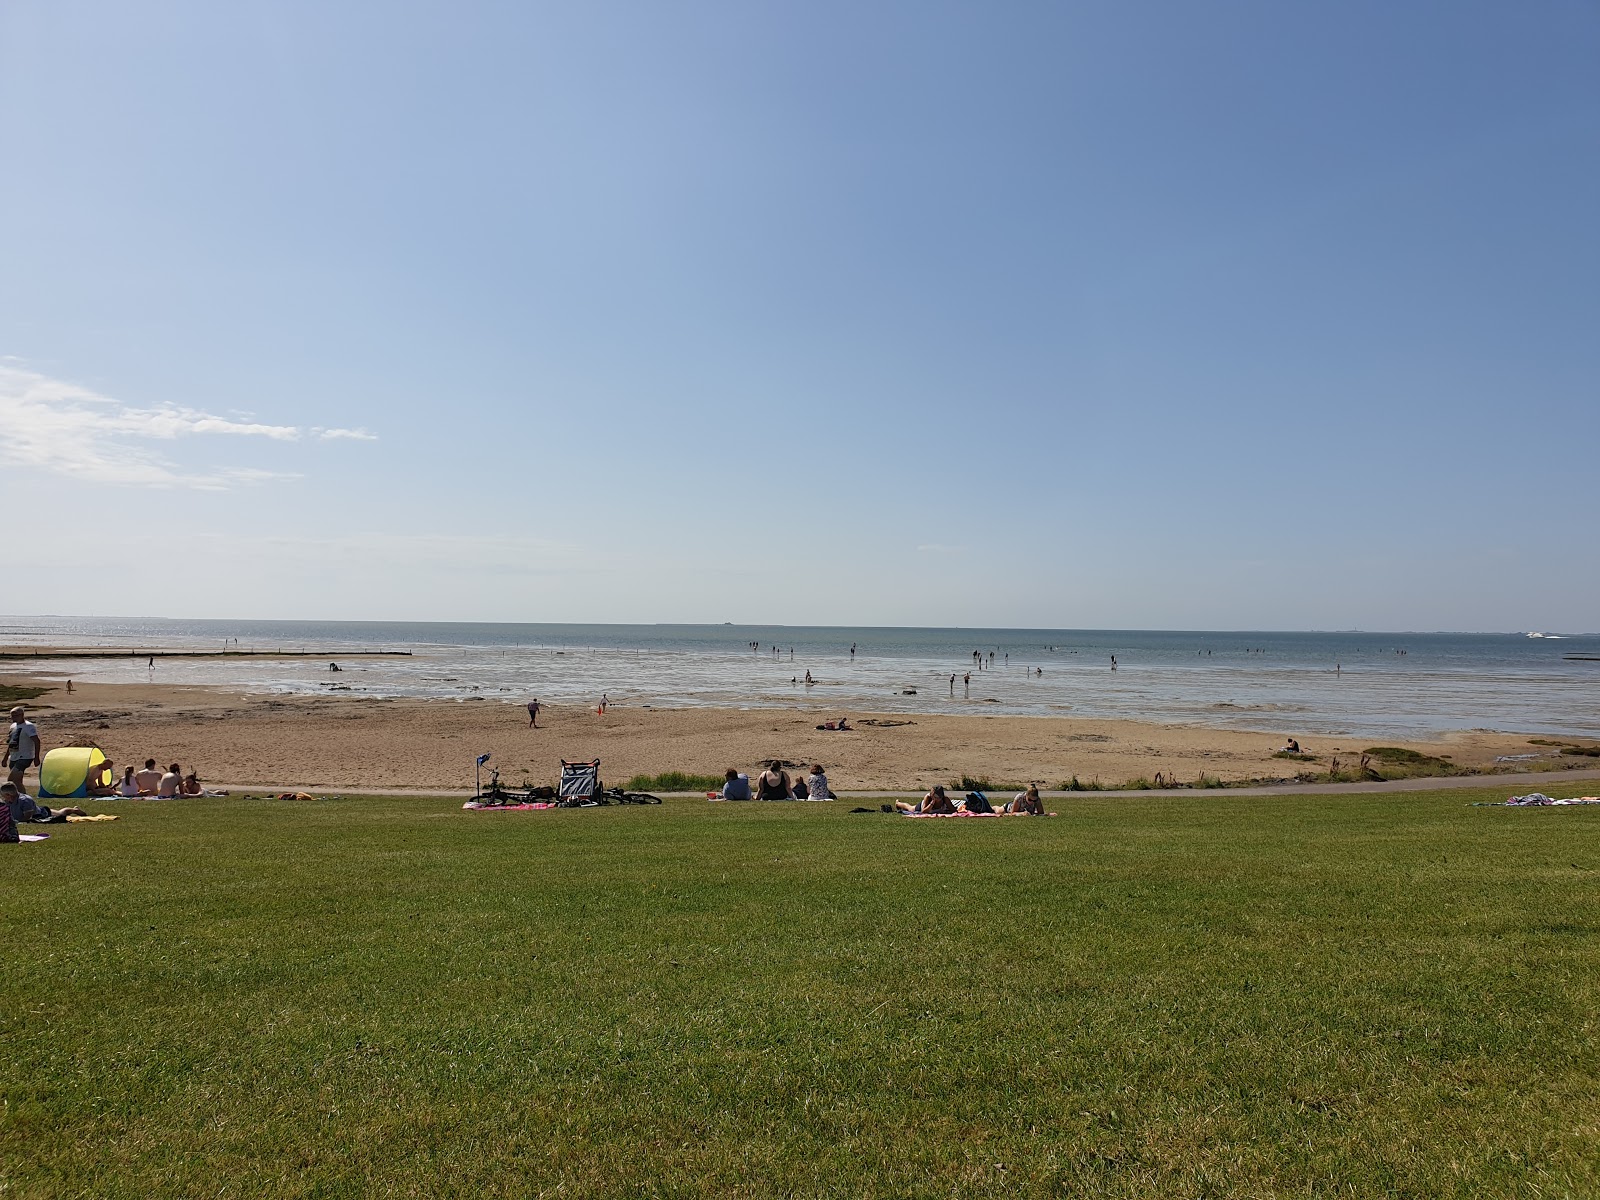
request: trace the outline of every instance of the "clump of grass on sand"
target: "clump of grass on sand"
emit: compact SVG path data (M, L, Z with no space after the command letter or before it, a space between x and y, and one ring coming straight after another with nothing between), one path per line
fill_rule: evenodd
M1591 914L1600 868L1600 810L1467 808L1501 789L1331 798L1072 796L1054 820L915 821L836 806L704 804L500 814L463 813L455 801L359 797L300 806L243 799L95 805L123 821L58 827L39 845L0 847L15 912L0 991L0 1192L9 1195L522 1195L1393 1196L1600 1195L1599 927Z
M49 687L0 684L0 704L7 707L36 699L55 689Z

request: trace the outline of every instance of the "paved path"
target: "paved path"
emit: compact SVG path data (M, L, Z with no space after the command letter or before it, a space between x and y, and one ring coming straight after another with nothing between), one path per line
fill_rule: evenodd
M1507 796L1535 791L1549 785L1565 785L1600 780L1600 769L1582 769L1565 771L1446 777L1427 777L1407 780L1316 784L1288 784L1208 790L1193 788L1129 791L1111 789L1100 793L1041 791L1043 799L1065 799L1080 795L1112 795L1120 797L1168 797L1185 794L1213 794L1231 796L1340 795L1445 790L1462 788L1505 790ZM474 794L471 790L354 788L346 789L314 789L323 794L349 793L362 795L470 799ZM922 797L922 791L864 790L839 794L839 801ZM232 793L274 793L302 789L286 786L207 784L228 789ZM705 793L662 792L659 796L701 798ZM950 788L951 793L959 793L960 789Z

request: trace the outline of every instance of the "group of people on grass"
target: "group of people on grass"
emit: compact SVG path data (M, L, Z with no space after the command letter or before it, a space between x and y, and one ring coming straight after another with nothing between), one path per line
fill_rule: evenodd
M742 773L731 767L725 771L725 782L718 799L732 801L828 801L836 798L829 786L823 765L813 764L808 775L802 777L797 773L791 778L782 760L771 760L753 783L746 773Z
M725 783L715 798L727 801L818 801L835 799L821 764L814 764L804 778L797 773L791 778L782 760L772 760L753 782L748 775L730 767L725 771ZM973 792L959 800L952 800L942 785L935 785L919 802L896 801L894 811L915 815L954 815L958 813L989 814L995 813L1041 815L1045 812L1037 785L1031 784L996 810L981 792Z
M1045 815L1037 785L1029 784L1025 790L996 810L982 792L972 792L960 800L951 800L942 785L935 785L919 802L896 801L893 806L896 811L911 815L954 815L964 812L980 815L1011 814Z
M185 775L177 763L170 764L164 771L157 767L155 758L146 759L143 770L137 770L130 764L126 766L120 779L114 785L110 782L115 770L109 760L94 771L98 778L91 779L90 794L103 796L169 798L204 795L204 788L194 767Z
M36 725L27 719L25 706L13 707L3 756L0 761L8 776L0 789L11 827L21 823L53 823L74 815L85 815L80 807L51 808L40 804L25 789L25 773L41 766L44 756L40 735ZM185 775L178 763L172 763L163 772L152 758L146 760L142 771L128 764L119 781L112 761L107 759L90 768L84 789L87 795L95 797L128 797L172 798L203 795L204 788L194 767Z

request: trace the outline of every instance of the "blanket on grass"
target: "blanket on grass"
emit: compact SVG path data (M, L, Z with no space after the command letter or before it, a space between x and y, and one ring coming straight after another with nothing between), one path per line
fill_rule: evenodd
M1600 797L1590 796L1560 799L1552 798L1542 793L1533 793L1523 796L1514 796L1505 801L1503 806L1518 806L1522 807L1543 806L1594 805L1600 803Z
M963 811L959 811L952 813L902 813L901 815L918 819L957 818L1021 817L1033 815L1026 813L1007 813L997 812L979 813ZM1058 815L1055 811L1038 815L1053 817Z
M462 805L463 809L470 811L527 811L551 809L560 807L552 802L538 802L511 804L489 804L481 803L475 800L469 800Z

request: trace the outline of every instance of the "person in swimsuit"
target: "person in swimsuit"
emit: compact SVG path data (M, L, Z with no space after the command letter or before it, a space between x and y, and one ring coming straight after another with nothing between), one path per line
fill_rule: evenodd
M901 813L939 815L953 814L956 810L954 803L947 797L943 785L935 785L916 805L903 801L895 801L895 808Z
M537 728L537 717L541 707L539 700L536 698L529 701L526 706L530 719L529 728Z
M85 790L87 795L100 797L117 795L117 788L114 782L114 765L108 758L96 766L90 768L85 781Z
M134 778L138 788L138 794L144 796L154 796L158 791L163 774L156 766L156 760L152 758L145 761L144 768L135 774Z
M1032 815L1042 815L1043 809L1037 786L1030 783L1024 792L1019 794L1004 808L1007 813L1024 813Z
M117 789L117 795L125 798L136 797L140 794L140 788L135 776L135 767L130 763L126 767Z
M756 798L762 801L780 801L790 799L791 781L786 772L782 770L780 760L771 760L767 769L758 777L756 787L757 791Z

